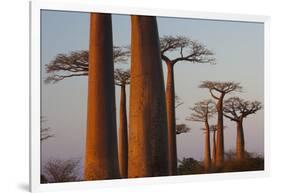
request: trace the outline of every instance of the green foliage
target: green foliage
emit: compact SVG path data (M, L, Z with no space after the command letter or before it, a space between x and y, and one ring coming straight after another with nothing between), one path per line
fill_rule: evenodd
M202 164L198 161L192 158L183 158L183 160L179 161L178 172L179 175L197 174L199 174L203 173L204 169Z

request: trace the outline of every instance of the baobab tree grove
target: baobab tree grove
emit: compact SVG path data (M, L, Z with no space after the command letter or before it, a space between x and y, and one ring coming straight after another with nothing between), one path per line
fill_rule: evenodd
M221 167L224 161L224 135L223 130L224 126L223 121L223 102L225 95L226 95L231 92L240 91L242 88L239 83L231 82L225 82L207 81L203 81L199 86L199 88L206 88L208 89L211 96L216 100L217 120L217 133L216 154L216 166Z
M201 101L195 104L193 108L190 109L194 112L187 118L187 120L203 122L205 126L204 129L205 133L205 137L204 156L204 166L206 171L208 171L210 169L211 165L211 160L210 141L210 131L209 118L213 116L213 115L216 111L214 103L212 100L203 100L205 101Z
M186 37L180 36L175 37L171 36L165 36L160 39L161 52L161 56L162 60L166 63L168 73L167 75L166 92L167 118L168 118L168 134L169 156L169 169L170 175L175 175L177 171L177 159L176 136L176 123L175 118L176 120L175 109L175 94L174 71L174 64L181 62L204 63L215 63L215 58L213 57L214 53L208 49L202 44L196 41L192 41ZM178 55L174 58L172 58L169 53L175 53Z
M159 38L156 17L144 16L131 16L131 73L130 96L129 119L129 154L128 177L135 177L168 175L168 169L167 118L165 99L164 81L163 72L161 61Z
M115 85L116 85L120 86L121 90L120 103L120 122L118 136L118 146L119 166L120 176L124 178L126 178L128 174L128 136L127 121L127 117L126 96L126 85L130 84L130 71L128 70L116 69L114 72L115 81Z
M246 101L238 97L231 97L224 102L224 106L223 110L224 116L231 120L232 121L236 122L237 127L236 146L236 159L238 160L242 160L245 156L245 143L243 127L243 122L246 117L250 115L255 113L262 108L262 106L260 102L256 101Z

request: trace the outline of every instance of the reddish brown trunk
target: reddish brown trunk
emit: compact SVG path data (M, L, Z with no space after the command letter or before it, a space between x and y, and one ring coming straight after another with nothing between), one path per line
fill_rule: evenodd
M216 152L216 166L221 167L223 165L224 159L224 140L223 123L223 96L224 98L223 94L218 101L217 106L218 117L217 124L217 135Z
M113 60L112 56L113 54L111 14L101 14L91 13L90 34L89 63L88 88L88 110L86 143L85 164L84 176L85 180L96 180L118 178L119 176L118 162L117 143L115 108L115 97Z
M206 171L208 171L210 169L211 161L210 146L210 131L208 121L205 121L205 127L206 131L205 136L205 140L204 155L204 166Z
M212 165L215 166L216 166L216 131L213 131L213 138L212 153Z
M126 102L126 86L122 84L121 88L120 107L120 118L119 137L118 149L119 157L119 165L120 175L122 178L126 178L128 175L128 142L127 125L127 121Z
M129 125L129 156L128 177L136 177L166 175L168 174L167 143L167 122L165 100L164 82L163 73L161 62L159 41L157 25L155 17L141 16L132 16L132 50L130 100Z
M244 140L243 123L243 119L240 119L237 123L237 129L236 146L236 159L238 160L242 160L245 156L245 145Z
M168 73L167 77L166 92L166 99L168 127L168 146L169 166L169 174L172 175L176 175L177 171L177 156L176 137L176 131L175 112L175 96L174 79L174 75L173 64L167 64Z

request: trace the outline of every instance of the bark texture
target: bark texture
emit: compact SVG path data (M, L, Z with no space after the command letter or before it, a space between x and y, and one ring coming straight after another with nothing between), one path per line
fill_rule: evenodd
M160 54L159 39L156 18L148 16L131 16L132 26L132 37L131 46L132 50L131 55L131 76L130 99L129 126L129 154L128 177L136 177L153 176L168 175L167 130L167 120L165 100L164 80Z
M166 95L166 99L168 127L168 149L169 169L169 174L172 175L176 175L177 173L177 157L176 136L176 131L175 110L175 97L174 76L174 65L172 64L167 63L168 74L167 74Z
M207 172L210 168L211 164L211 160L210 145L210 130L208 122L209 121L205 121L205 140L204 155L204 167Z
M243 122L241 118L240 120L236 122L237 124L237 129L236 146L236 159L238 160L242 160L244 158L245 154L245 144L244 139Z
M217 134L216 151L216 166L220 167L223 165L224 159L224 140L223 123L223 100L224 96L222 93L222 95L219 99L216 106L217 108Z
M117 143L116 121L115 108L115 96L113 60L112 29L111 15L109 14L91 13L90 20L90 37L89 60L88 91L88 109L86 145L85 160L85 165L84 176L85 180L97 180L119 178Z
M126 102L126 87L127 86L123 85L119 88L121 88L120 107L120 122L119 131L118 150L120 176L123 178L127 178L128 174L128 146L127 121Z
M213 134L213 138L212 153L212 165L215 166L216 166L216 132L214 129Z

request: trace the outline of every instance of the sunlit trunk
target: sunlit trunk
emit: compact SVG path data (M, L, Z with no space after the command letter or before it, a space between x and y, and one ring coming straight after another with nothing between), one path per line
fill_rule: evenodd
M147 16L131 16L132 26L132 40L131 45L132 49L131 64L131 76L130 99L129 126L129 157L128 176L133 177L168 175L167 130L167 121L165 99L164 80L160 54L160 50L158 32L156 18Z
M218 101L217 104L217 134L216 153L216 166L221 167L224 161L224 140L223 123L223 99L224 95L222 95Z
M111 15L107 14L91 13L90 20L90 37L89 60L88 89L87 131L86 142L85 162L84 175L85 180L96 180L118 178L119 176L118 162L117 143L116 118L115 111L115 92L114 81L113 54L112 31Z
M126 104L126 86L124 85L121 86L120 106L120 117L119 136L118 144L119 162L120 177L125 178L128 176L128 143L127 124Z
M168 146L169 166L169 174L172 175L176 175L177 171L177 156L176 137L176 131L175 112L175 96L174 79L174 75L173 64L167 64L168 76L167 74L166 94L166 99L168 127Z
M213 134L213 138L212 153L212 165L215 166L216 166L216 132L214 129Z
M205 139L204 154L204 167L206 171L209 171L211 163L210 145L210 131L208 121L205 121L205 130L206 128L205 132L206 130L205 135Z
M236 146L236 159L238 160L242 160L244 158L245 154L245 145L244 138L243 123L243 119L240 119L237 123L237 129Z

